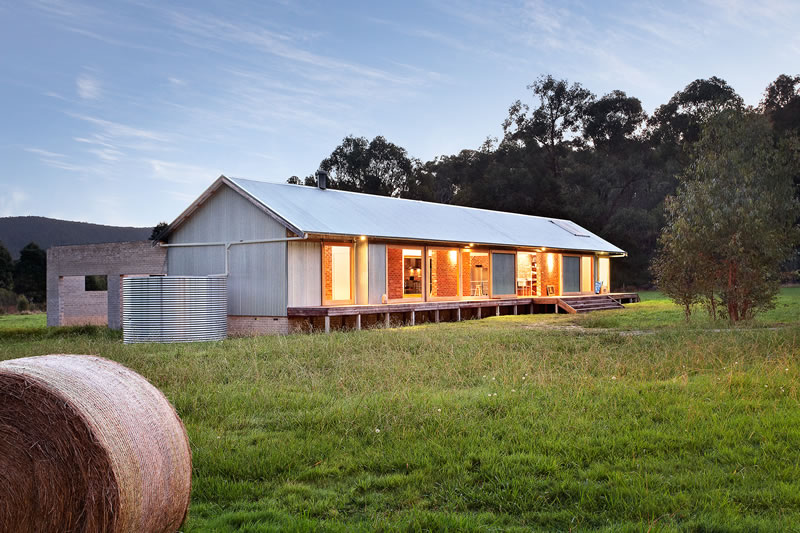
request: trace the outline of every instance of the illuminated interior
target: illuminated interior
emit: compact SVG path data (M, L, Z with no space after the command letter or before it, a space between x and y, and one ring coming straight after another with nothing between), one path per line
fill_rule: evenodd
M537 296L539 293L538 268L537 253L519 252L517 255L517 296Z
M598 260L598 270L597 281L602 283L601 293L608 293L610 286L610 261L608 257L599 257Z
M424 275L423 271L422 250L418 248L387 247L387 281L388 299L393 300L408 298L422 298L422 293Z
M488 252L474 251L470 249L464 249L461 254L462 260L461 268L462 272L462 295L465 297L476 298L489 297L490 258Z
M352 247L348 245L342 245L326 244L323 248L323 288L324 300L328 302L335 302L348 303L353 301L352 280Z
M436 249L428 249L428 270L429 274L428 285L429 295L433 298L457 298L459 295L459 274L458 253L457 249Z

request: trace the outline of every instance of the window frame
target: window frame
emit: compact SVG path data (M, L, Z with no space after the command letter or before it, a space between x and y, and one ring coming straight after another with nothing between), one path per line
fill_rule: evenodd
M456 246L451 247L443 246L427 246L425 253L425 268L427 272L425 288L428 301L457 301L463 298L462 294L463 292L462 254L464 250ZM455 251L457 256L457 274L458 278L457 287L457 294L454 296L433 296L430 290L430 279L432 274L428 267L429 259L427 254L431 251Z
M355 303L355 262L354 243L350 242L334 241L321 241L321 245L320 249L321 255L321 300L323 306L352 305ZM350 298L347 300L327 300L325 297L326 280L325 279L325 246L335 247L336 246L350 248ZM333 283L333 279L331 279L331 284ZM333 294L332 286L331 293Z
M428 275L426 261L426 250L424 246L416 245L386 244L385 274L387 303L418 302L425 301L425 291ZM419 296L412 296L406 297L404 293L401 298L389 298L389 252L390 248L401 249L408 249L419 250L421 254L420 256L422 265L421 270L421 286L422 290Z

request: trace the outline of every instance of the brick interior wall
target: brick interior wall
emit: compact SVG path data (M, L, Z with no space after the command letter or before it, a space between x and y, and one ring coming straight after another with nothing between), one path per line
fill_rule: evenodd
M387 247L387 295L389 299L399 299L403 298L404 275L403 268L402 248Z
M439 297L454 297L458 296L458 261L450 261L450 251L446 250L433 250L433 267L431 273L431 278L433 287L432 294Z
M61 325L107 325L108 319L108 291L85 291L85 276L64 276L59 278L59 293L61 297L59 303L59 320Z
M276 335L284 335L289 333L289 319L286 317L273 317L263 316L259 317L249 316L238 316L228 315L228 335L232 337L241 336Z
M555 295L560 295L560 279L561 275L559 258L561 254L545 252L538 254L539 272L541 287L541 296L547 296L547 286L552 284L555 288ZM552 256L552 269L548 268L548 256Z

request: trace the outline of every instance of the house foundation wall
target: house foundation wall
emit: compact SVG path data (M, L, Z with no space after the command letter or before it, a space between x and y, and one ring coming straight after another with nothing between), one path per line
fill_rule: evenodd
M228 335L232 337L240 337L264 335L287 335L290 331L290 319L284 316L279 317L263 316L238 316L228 315Z

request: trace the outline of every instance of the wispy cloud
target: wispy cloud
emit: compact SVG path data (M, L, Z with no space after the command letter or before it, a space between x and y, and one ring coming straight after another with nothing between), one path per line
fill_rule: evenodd
M101 84L96 78L88 74L84 73L79 76L76 81L77 94L83 99L88 100L94 100L100 97L102 93Z
M27 152L35 154L42 157L51 158L62 158L66 157L66 154L58 153L38 148L34 147L27 147L23 149Z
M145 162L150 166L153 178L166 181L183 184L193 184L206 183L223 173L217 169L212 169L198 165L154 159L150 159Z
M117 122L79 114L68 112L67 114L73 117L97 126L105 135L108 138L137 139L164 142L169 140L169 136L165 134L150 130L131 126Z

